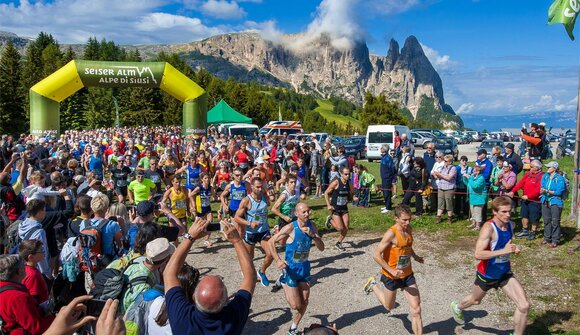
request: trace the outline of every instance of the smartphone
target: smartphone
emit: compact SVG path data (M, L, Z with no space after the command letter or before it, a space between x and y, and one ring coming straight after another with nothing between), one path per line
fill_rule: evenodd
M207 226L206 231L220 231L222 230L221 223L219 222L212 222Z
M178 227L160 226L159 235L161 237L165 237L170 242L176 241L178 237L179 232L179 228Z
M92 299L88 301L87 300L86 307L87 307L86 311L86 315L89 316L94 316L98 318L104 308L106 301L104 300Z

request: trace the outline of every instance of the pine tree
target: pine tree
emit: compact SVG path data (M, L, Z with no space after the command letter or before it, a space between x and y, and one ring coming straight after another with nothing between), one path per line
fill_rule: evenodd
M25 131L26 125L26 114L24 108L24 97L21 88L20 83L22 72L20 61L21 57L11 41L9 41L5 47L0 58L0 134L17 134Z
M97 37L90 37L87 42L86 46L84 50L83 59L86 60L99 60L99 50L100 46L96 38Z

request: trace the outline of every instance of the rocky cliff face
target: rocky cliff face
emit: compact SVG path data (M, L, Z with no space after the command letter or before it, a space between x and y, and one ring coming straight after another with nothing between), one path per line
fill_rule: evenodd
M31 40L32 39L28 39L20 37L13 33L8 32L0 31L0 50L2 50L5 44L6 45L9 41L13 41L12 42L16 48L21 49L25 47Z
M360 104L363 102L365 91L376 95L383 94L407 107L415 117L423 95L433 98L436 109L454 112L445 103L441 79L425 55L417 39L413 36L408 37L402 49L395 40L391 40L387 56L370 55L365 43L355 43L350 49L340 50L332 47L329 38L323 37L305 47L292 47L293 41L299 39L297 35L288 35L283 43L277 44L264 40L256 33L237 33L217 36L183 45L171 45L171 51L182 52L191 65L204 67L215 74L226 79L230 76L240 80L240 67L249 73L262 73L276 82L269 83L280 85L280 81L287 83L298 92L315 94L322 97L339 96ZM212 63L219 60L225 60L233 66L222 66L212 68ZM267 83L268 79L260 80Z

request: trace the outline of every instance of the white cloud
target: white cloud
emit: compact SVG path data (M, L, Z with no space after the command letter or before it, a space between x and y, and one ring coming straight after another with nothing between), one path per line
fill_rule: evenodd
M236 1L218 0L210 0L200 5L200 11L204 14L208 16L220 19L239 19L247 15L243 8L240 7Z
M459 63L450 59L452 58L448 55L440 55L438 51L427 46L421 43L420 43L423 50L425 54L433 66L440 74L443 72L449 72L451 73L455 70L453 69L459 65Z
M230 31L230 28L221 26L213 27L206 26L199 18L171 14L160 12L163 6L170 4L173 0L93 0L89 1L81 0L56 0L52 2L41 1L35 2L24 0L19 3L0 4L0 30L13 32L21 36L36 37L41 30L50 33L61 43L85 43L89 37L95 36L99 39L105 38L120 44L163 43L187 42Z
M343 49L352 47L354 43L365 40L368 34L365 28L365 24L369 17L384 16L388 16L405 11L426 1L413 0L322 0L314 14L314 18L310 23L305 31L299 36L294 36L291 41L286 41L286 46L295 50L303 50L304 47L318 40L323 34L329 37L331 45L336 48ZM275 27L269 31L278 31Z
M475 105L469 110L469 114L480 115L510 115L551 111L576 111L578 82L577 68L561 66L537 66L527 65L525 66L493 67L483 67L471 72L457 72L442 78L446 95L446 102L454 107L459 106L458 111L466 108L471 104Z
M464 103L457 109L456 113L459 114L466 114L471 112L475 109L475 105L473 103L469 102L468 103Z

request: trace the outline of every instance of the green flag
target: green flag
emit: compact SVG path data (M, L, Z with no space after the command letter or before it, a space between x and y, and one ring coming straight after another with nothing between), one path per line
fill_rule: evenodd
M548 24L562 23L564 25L567 32L572 41L574 40L573 31L576 18L580 10L580 0L555 0L549 9L548 14Z

